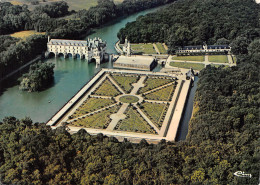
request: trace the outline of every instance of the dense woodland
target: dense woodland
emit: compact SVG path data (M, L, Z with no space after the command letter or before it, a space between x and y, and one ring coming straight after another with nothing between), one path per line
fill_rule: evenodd
M51 63L44 63L40 61L40 62L31 65L28 73L23 74L23 75L20 80L20 84L19 89L25 91L33 92L36 91L40 91L45 89L50 86L53 82L54 78L54 70L55 65Z
M181 46L190 45L202 45L204 41L208 44L229 44L231 43L238 46L238 44L242 45L246 42L247 46L250 41L244 40L249 38L251 40L255 37L259 37L259 27L254 27L260 23L258 18L259 10L259 5L256 4L254 0L249 0L243 1L239 0L221 1L221 3L217 0L209 0L205 1L197 0L186 0L184 1L176 1L170 6L156 13L152 13L145 16L141 16L134 22L127 24L125 28L122 28L118 34L118 37L123 43L126 36L132 43L153 42L165 42L170 49L170 53L174 53L175 49Z
M91 136L83 130L71 135L63 127L53 130L44 124L34 123L28 118L18 120L13 117L7 117L0 124L0 181L7 184L258 184L259 176L259 113L260 102L259 81L260 50L259 25L259 6L254 1L234 0L228 0L218 1L214 0L200 1L181 0L180 2L186 10L193 6L202 7L206 3L210 5L205 12L214 12L214 8L219 7L224 3L229 5L221 8L226 24L236 27L230 11L230 19L225 14L226 10L237 9L241 16L237 16L239 29L235 37L229 37L231 32L223 32L222 37L215 35L220 27L211 27L211 37L207 40L214 42L221 38L229 39L232 43L232 48L238 59L237 66L231 68L225 67L216 68L210 66L202 70L200 74L194 105L194 113L189 127L189 131L186 141L172 143L163 141L156 145L149 144L144 140L137 145L126 141L120 143L114 138L109 138L102 135ZM242 171L252 174L252 178L238 178L232 174L237 171ZM172 9L179 18L180 23L185 23L187 16L182 16L185 11L180 11ZM209 14L207 19L203 20L206 25L211 25L214 14ZM163 11L143 17L139 19L147 19L152 16L156 22L155 16L163 15ZM168 16L161 16L161 23L169 20ZM191 42L190 38L184 34L184 40ZM241 3L245 8L240 8ZM164 11L167 15L170 11ZM163 35L157 39L163 39Z
M116 6L112 0L98 0L98 5L87 10L82 10L74 14L74 18L64 18L62 17L73 13L68 11L68 6L66 2L56 2L43 6L37 6L34 10L30 11L26 5L21 6L12 4L7 2L3 3L0 3L0 41L4 40L4 45L0 47L0 78L34 58L46 50L47 35L49 35L53 38L78 39L85 36L86 34L90 33L91 28L100 26L121 16L125 16L142 10L169 3L175 0L159 0L155 1L143 0L126 0ZM42 36L35 35L25 40L19 41L6 35L15 32L25 30L34 30L40 32L46 32L46 35Z

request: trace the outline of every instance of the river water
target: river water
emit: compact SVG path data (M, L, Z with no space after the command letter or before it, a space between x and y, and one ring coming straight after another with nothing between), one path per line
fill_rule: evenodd
M16 78L11 78L4 83L0 84L0 121L6 116L14 116L18 118L30 117L35 122L46 122L51 117L93 76L101 67L112 68L112 63L107 63L101 64L97 69L95 63L89 63L84 60L59 57L57 58L51 58L46 61L55 64L54 75L54 84L46 90L41 92L31 92L33 93L19 91L19 87ZM146 10L118 20L101 28L95 30L92 34L88 36L90 38L99 37L107 41L107 53L116 53L114 45L117 40L117 32L129 22L135 21L138 16L157 11L161 7L157 8ZM154 71L159 71L161 67L159 66L154 69ZM183 136L179 139L185 139L186 134L179 134ZM187 104L187 108L192 108L192 100L191 105ZM188 114L187 118L186 120L189 120L191 114ZM189 95L194 97L194 92ZM187 129L188 121L185 124ZM184 130L188 130L184 128Z

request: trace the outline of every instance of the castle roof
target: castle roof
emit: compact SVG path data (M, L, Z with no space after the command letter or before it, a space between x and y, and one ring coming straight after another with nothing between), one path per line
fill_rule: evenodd
M95 48L96 47L105 47L106 45L105 41L104 43L100 38L93 38L95 39L81 40L73 40L57 39L51 39L48 43L48 44L55 45L59 45L76 46L82 46Z

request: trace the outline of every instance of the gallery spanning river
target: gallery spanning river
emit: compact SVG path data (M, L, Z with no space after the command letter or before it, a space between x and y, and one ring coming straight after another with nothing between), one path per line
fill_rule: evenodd
M89 63L84 60L60 57L58 58L52 58L47 60L47 62L55 63L54 76L54 84L46 90L41 92L34 92L32 93L19 91L19 87L16 80L10 78L5 84L1 84L0 93L0 121L6 116L14 116L18 118L30 117L35 122L45 122L59 110L81 87L98 72L100 68L104 67L108 68L112 68L112 63L107 63L101 64L97 69L95 63ZM137 13L122 19L98 29L92 34L88 36L89 38L99 37L107 41L107 53L116 53L114 45L117 40L117 32L129 22L134 21L138 16L153 12L154 12L160 8L156 8ZM179 139L185 139L186 133L180 135ZM160 70L160 66L154 69L156 71ZM193 101L194 93L192 93L192 99L188 102ZM192 111L192 103L188 108ZM187 122L185 131L187 134ZM189 112L188 121L191 114Z

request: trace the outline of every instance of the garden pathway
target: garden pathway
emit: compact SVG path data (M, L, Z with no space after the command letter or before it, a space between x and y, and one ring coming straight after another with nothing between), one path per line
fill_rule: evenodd
M104 96L94 95L90 95L90 97L97 98L107 99L111 99L113 97L108 96Z
M154 103L162 103L160 104L164 103L167 104L169 102L165 101L153 100L149 100L145 99L145 102Z
M154 43L153 42L153 47L154 47L158 55L159 53L160 55L160 52L156 44Z
M131 95L135 95L140 88L143 87L144 87L144 83L143 83L146 77L147 76L141 76L138 82L131 85L134 87L130 93Z
M123 104L116 114L112 114L110 117L112 120L108 126L107 129L109 131L113 131L115 128L117 124L120 120L125 118L127 116L124 113L127 108L129 104L127 103L123 103Z

